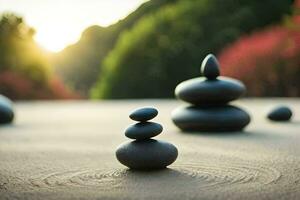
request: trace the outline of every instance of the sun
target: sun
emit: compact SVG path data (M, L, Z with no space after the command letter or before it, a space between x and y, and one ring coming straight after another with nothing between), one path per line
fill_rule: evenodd
M20 1L24 3L13 4L19 9L21 13L25 12L24 17L29 25L36 30L36 34L34 37L35 41L43 48L52 52L58 52L62 50L67 46L76 42L80 39L82 31L83 31L88 27L94 25L107 26L112 24L125 17L138 7L142 3L146 0L127 0L121 1L117 0L105 1L89 1L90 3L79 1L75 1L71 0L67 1L52 0L38 1L38 3L34 0L29 0L32 2L36 2L31 4ZM30 4L30 12L23 9ZM47 10L41 10L40 7L47 7ZM83 8L87 12L82 12ZM66 7L69 10L66 12Z
M79 39L80 35L81 34L75 35L77 34L70 35L66 33L61 33L48 31L46 32L38 32L35 36L35 41L43 48L51 52L58 52L62 51L65 47L71 44L76 42Z

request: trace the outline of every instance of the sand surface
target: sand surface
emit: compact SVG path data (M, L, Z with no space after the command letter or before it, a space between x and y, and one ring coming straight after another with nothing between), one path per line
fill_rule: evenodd
M152 199L289 199L300 199L300 99L247 99L233 103L247 110L252 115L252 122L243 133L204 134L194 134L182 133L171 123L170 112L182 102L166 100L117 101L90 102L86 101L56 102L20 102L15 105L17 117L13 125L0 127L0 199ZM155 138L168 141L176 145L179 151L179 158L167 169L154 172L139 172L126 169L115 158L115 150L118 145L128 140L123 133L124 129L133 122L128 117L130 111L141 106L153 106L159 109L160 113L154 121L161 123L164 128L163 133ZM294 110L294 117L291 123L272 123L264 118L268 109L277 104L287 104Z

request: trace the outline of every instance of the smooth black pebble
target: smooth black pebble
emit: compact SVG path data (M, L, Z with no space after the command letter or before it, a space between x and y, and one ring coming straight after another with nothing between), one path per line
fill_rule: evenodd
M209 80L205 78L201 77L200 78L196 78L185 81L181 83L176 87L175 92L176 97L182 100L190 103L194 105L201 105L220 104L224 104L236 99L237 99L245 93L246 89L243 83L234 79L224 77L220 77L214 80Z
M126 137L133 139L140 140L148 139L152 137L154 137L158 135L162 132L163 128L160 124L152 122L139 122L141 123L137 123L130 126L125 130L125 133Z
M201 74L207 78L208 79L216 79L220 74L219 67L219 63L215 56L212 54L210 54L206 56L202 63L201 68Z
M2 95L0 95L0 124L12 123L11 122L13 121L14 117L14 113L12 103L8 98Z
M172 113L172 119L175 125L184 131L196 131L215 132L219 132L238 131L242 130L245 126L249 124L250 120L250 116L243 110L237 107L229 105L221 105L219 106L212 106L214 107L206 106L198 106L182 107L175 109Z
M137 141L128 142L124 143L119 146L116 152L116 156L119 162L128 167L132 169L143 170L147 170L162 169L173 163L176 159L178 155L178 151L176 147L170 143L156 140L152 139Z
M277 121L286 121L290 120L292 116L292 112L291 109L286 106L280 106L278 107L277 107L272 110L271 111L267 116L270 120Z
M144 107L146 108L141 108L136 110L132 112L129 116L132 120L143 122L150 120L157 116L158 112L157 109L148 107Z

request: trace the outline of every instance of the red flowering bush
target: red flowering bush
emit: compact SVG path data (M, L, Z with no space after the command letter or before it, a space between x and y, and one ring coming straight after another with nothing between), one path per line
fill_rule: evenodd
M282 26L271 27L260 32L257 32L249 36L242 37L237 41L226 48L220 53L219 58L222 67L221 70L224 75L231 76L241 80L246 84L248 91L248 95L253 96L300 96L300 15L295 15ZM295 3L300 5L299 0Z
M62 99L79 98L79 96L74 94L64 86L62 82L58 79L52 78L47 82L36 82L17 72L9 71L2 71L0 74L0 93L13 99Z
M82 97L79 94L75 93L67 88L66 88L64 84L59 78L55 77L55 78L50 79L48 88L49 92L47 93L48 95L48 97L46 96L47 99L78 99Z
M10 13L6 13L0 16L0 94L3 94L13 99L56 99L75 98L76 96L71 93L68 89L66 89L60 80L52 78L55 76L50 69L50 63L47 54L35 43L33 38L35 31L25 23L22 18Z

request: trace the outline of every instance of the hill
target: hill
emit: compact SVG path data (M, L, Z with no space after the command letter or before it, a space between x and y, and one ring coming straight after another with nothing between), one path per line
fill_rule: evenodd
M160 7L157 11L150 15L146 15L139 20L129 31L122 33L113 49L105 59L102 64L102 70L97 83L92 92L93 97L98 98L152 98L173 97L173 92L175 87L180 81L200 75L199 68L201 62L205 55L212 52L218 54L220 50L242 36L269 25L278 23L284 16L291 12L292 1L272 0L226 0L225 4L223 0L189 0L175 2L166 6Z
M107 27L93 26L88 28L83 32L80 40L76 44L69 46L62 51L52 56L52 62L58 74L68 86L85 96L87 96L91 87L96 81L99 76L101 62L107 55L110 50L112 50L120 34L130 29L142 17L152 13L163 6L178 1L176 0L152 0L143 4L135 11L122 20L112 25Z

